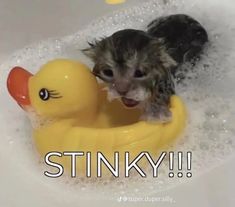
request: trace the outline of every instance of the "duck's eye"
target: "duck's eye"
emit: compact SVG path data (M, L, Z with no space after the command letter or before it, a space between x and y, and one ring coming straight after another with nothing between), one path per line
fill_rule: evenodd
M59 92L58 92L55 90L49 90L45 88L42 88L39 92L39 97L44 101L46 101L50 99L50 98L55 99L57 99L62 98L62 97Z
M45 101L49 100L50 96L50 92L46 89L44 88L40 90L39 95L42 100Z
M113 71L110 69L106 69L102 71L103 74L108 77L111 78L114 76Z
M142 78L146 76L147 74L145 72L138 69L138 70L135 71L134 76L136 78Z

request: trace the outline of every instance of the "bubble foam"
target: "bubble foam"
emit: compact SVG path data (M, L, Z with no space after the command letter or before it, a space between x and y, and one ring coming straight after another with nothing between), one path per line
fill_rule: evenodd
M192 151L193 155L192 172L194 176L202 174L207 170L217 165L231 156L235 149L235 129L234 125L235 121L235 95L233 89L233 83L235 80L235 23L233 22L235 5L232 0L218 1L210 0L205 2L201 0L173 0L169 1L165 4L157 0L149 0L134 7L125 9L105 16L87 26L84 30L67 37L47 40L27 47L17 52L8 58L0 67L2 71L0 79L1 86L0 91L1 97L0 101L1 109L1 131L2 143L0 148L5 147L3 151L16 155L15 158L21 163L21 167L37 175L39 170L35 163L36 158L32 141L30 125L24 114L15 104L7 94L6 86L4 87L9 69L16 65L20 65L26 68L32 72L36 72L40 66L49 60L62 57L76 59L80 60L92 66L91 62L78 51L88 46L87 41L97 38L109 35L118 30L128 28L144 29L149 22L159 16L177 13L183 13L188 14L197 19L208 30L210 41L205 53L196 67L177 88L177 92L184 100L187 106L189 114L188 127L182 139L180 139L176 145L172 146L172 150L185 152ZM117 195L130 194L148 194L159 191L165 190L187 180L187 179L168 179L169 167L168 162L164 162L159 170L159 177L156 179L150 178L142 179L137 177L123 180L121 179L98 179L77 179L75 182L68 178L58 179L62 182L57 182L46 179L46 182L63 185L62 192L65 188L69 194L74 195L81 194L94 191L96 195L101 196L108 191L110 198ZM219 18L222 13L224 18Z

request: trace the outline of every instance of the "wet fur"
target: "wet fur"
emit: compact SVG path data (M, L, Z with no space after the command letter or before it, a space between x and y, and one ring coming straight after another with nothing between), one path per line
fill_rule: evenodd
M144 31L129 29L118 31L109 37L90 43L90 47L82 51L93 60L95 64L93 71L94 74L105 82L109 83L110 93L117 97L125 97L131 99L140 101L141 105L144 110L143 119L148 120L159 120L163 122L167 121L171 118L171 114L169 110L169 103L171 95L175 94L174 80L174 76L181 64L187 61L193 61L197 59L202 51L205 44L208 40L208 36L206 30L194 19L186 15L180 14L158 18L149 24L146 32ZM113 78L106 77L102 72L107 69L113 70ZM142 71L146 76L142 78L133 77L137 69Z

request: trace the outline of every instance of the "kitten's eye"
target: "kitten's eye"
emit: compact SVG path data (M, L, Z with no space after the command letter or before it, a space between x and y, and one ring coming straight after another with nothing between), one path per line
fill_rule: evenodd
M42 100L45 101L49 100L50 96L50 94L48 90L44 88L40 90L39 95Z
M136 70L134 74L134 77L137 78L142 78L146 76L147 74L144 72L140 70Z
M112 76L114 75L112 70L110 69L106 69L102 71L104 75L110 78L114 77Z

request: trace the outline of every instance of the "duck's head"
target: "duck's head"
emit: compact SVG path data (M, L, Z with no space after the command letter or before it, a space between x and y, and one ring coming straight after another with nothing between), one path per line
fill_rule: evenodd
M24 110L31 107L40 115L52 118L65 117L69 117L76 114L82 114L88 116L96 113L98 101L98 84L95 78L90 71L87 66L75 61L61 59L49 62L40 69L39 72L34 75L22 68L18 67L13 68L10 73L7 81L7 85L9 92L11 95Z

